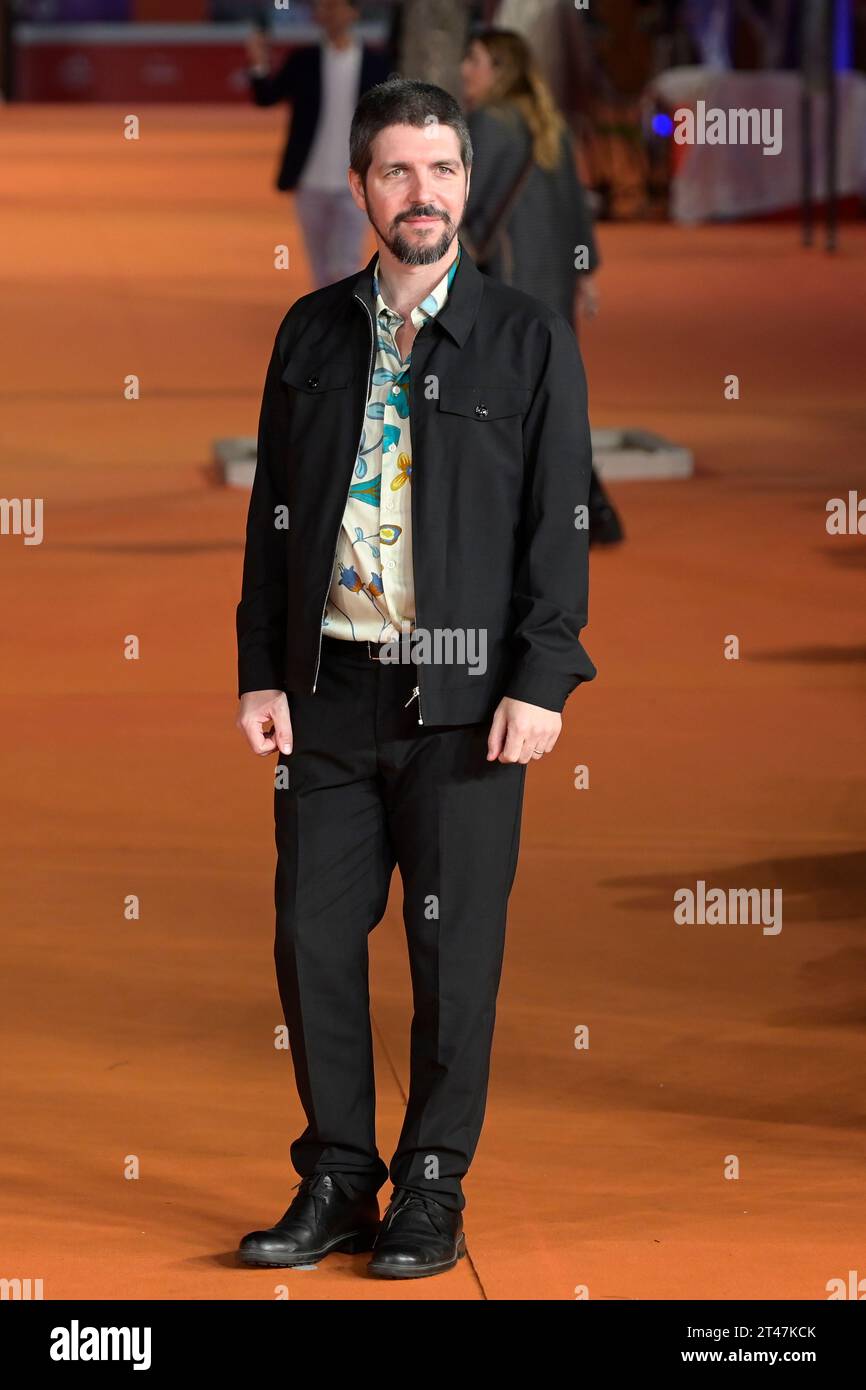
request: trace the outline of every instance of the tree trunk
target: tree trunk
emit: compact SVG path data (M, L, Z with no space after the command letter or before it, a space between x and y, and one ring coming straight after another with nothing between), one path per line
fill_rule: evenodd
M401 76L425 81L441 87L461 101L459 66L464 53L468 26L468 5L466 0L405 0L402 6L399 69Z

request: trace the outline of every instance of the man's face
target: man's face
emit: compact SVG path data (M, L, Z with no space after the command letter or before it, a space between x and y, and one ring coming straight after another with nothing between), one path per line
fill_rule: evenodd
M430 265L443 258L462 221L468 190L468 178L461 160L459 140L453 127L432 122L422 128L404 125L387 126L373 141L372 158L365 185L354 171L350 171L350 183L356 204L365 210L380 239L397 259L407 265Z
M345 0L315 0L312 13L314 19L324 30L328 37L339 36L358 20L359 16L356 7Z

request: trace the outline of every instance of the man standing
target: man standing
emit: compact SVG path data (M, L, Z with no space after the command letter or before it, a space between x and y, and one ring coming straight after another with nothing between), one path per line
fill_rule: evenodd
M579 640L588 605L587 506L591 460L585 377L575 335L564 319L539 301L482 275L456 239L469 188L472 152L464 116L452 96L430 84L393 78L362 97L351 127L349 185L374 229L378 251L363 272L299 299L280 323L265 379L238 620L240 727L261 756L278 751L274 805L277 847L275 960L306 1128L290 1147L301 1189L277 1225L244 1236L239 1251L246 1264L292 1266L336 1250L373 1250L370 1272L391 1277L422 1277L450 1268L464 1252L462 1185L482 1128L509 895L516 867L526 765L554 749L567 695L597 673ZM400 868L414 1001L408 1106L397 1148L388 1167L377 1153L367 967L368 935L383 916L394 865ZM376 1192L390 1176L394 1191L380 1228Z
M356 207L346 183L346 148L352 115L359 96L388 76L388 55L358 44L352 30L359 17L358 7L347 0L316 0L312 15L324 32L323 43L294 49L274 75L270 74L267 46L261 33L254 34L248 42L251 92L256 105L265 106L288 100L292 108L290 130L277 178L277 188L295 192L295 203L316 287L328 284L358 270L368 225L363 212Z

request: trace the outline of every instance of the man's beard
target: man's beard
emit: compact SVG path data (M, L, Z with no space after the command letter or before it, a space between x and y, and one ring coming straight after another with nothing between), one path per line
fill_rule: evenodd
M387 234L378 227L367 208L368 217L375 230L390 252L403 264L417 266L434 264L445 255L458 230L448 214L434 205L429 204L413 208L400 215ZM441 236L432 242L414 244L409 242L399 229L400 222L416 216L441 216L443 220L443 230Z

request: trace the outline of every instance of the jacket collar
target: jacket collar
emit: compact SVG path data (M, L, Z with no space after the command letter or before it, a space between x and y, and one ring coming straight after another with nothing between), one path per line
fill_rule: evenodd
M435 318L435 322L442 325L459 347L463 346L475 322L483 289L483 276L461 242L461 252L458 266L445 303ZM373 272L378 256L376 251L365 268L349 281L349 291L352 297L359 297L368 310L374 324L376 320L376 303L373 291Z

